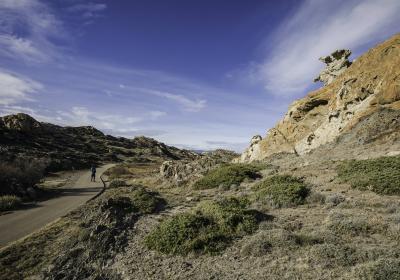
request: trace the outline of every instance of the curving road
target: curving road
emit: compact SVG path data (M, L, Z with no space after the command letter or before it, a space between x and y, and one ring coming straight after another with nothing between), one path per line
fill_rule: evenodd
M97 194L102 190L103 185L99 177L102 173L114 164L108 164L97 169L97 175L96 182L90 182L90 171L82 172L78 179L67 187L63 188L61 194L54 198L44 201L39 202L31 208L14 211L0 216L0 248L10 243L28 235L41 228L47 224L64 215L86 202Z

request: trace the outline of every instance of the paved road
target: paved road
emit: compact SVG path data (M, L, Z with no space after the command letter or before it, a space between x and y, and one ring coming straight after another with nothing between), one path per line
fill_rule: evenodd
M86 202L95 195L102 189L103 185L99 177L104 171L112 166L112 164L108 164L97 169L97 182L90 182L90 171L84 172L78 177L78 179L69 186L64 188L60 196L44 201L37 203L34 207L26 209L19 210L0 216L0 248L13 241L15 241L41 228L47 224L64 215Z

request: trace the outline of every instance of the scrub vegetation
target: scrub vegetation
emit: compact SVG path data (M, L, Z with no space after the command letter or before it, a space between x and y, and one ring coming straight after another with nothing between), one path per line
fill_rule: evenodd
M383 157L375 159L346 161L339 165L337 170L339 178L344 182L349 183L354 188L362 190L370 190L376 193L384 195L400 195L400 156L393 157Z

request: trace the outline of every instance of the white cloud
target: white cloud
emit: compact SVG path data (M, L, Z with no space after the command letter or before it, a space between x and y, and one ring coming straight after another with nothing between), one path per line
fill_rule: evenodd
M163 134L166 132L159 129L145 128L145 129L137 127L148 118L155 120L166 114L165 112L157 111L152 111L145 113L141 116L130 116L115 114L106 114L92 111L85 107L77 106L68 111L58 111L54 120L54 122L64 125L80 126L85 125L93 126L109 134L128 137L130 138L136 135L141 135L154 136Z
M158 111L150 111L149 114L150 119L155 120L161 117L166 115L166 112Z
M0 55L7 56L19 60L34 62L43 62L48 61L56 54L56 48L51 41L52 37L62 38L63 34L60 21L58 21L48 6L37 0L2 0L0 3Z
M336 49L343 48L348 48L356 52L365 45L382 40L399 31L400 17L400 0L347 0L305 0L291 18L287 19L271 38L268 43L273 46L264 63L257 66L258 77L264 84L268 92L277 95L287 95L300 94L308 87L323 65L318 61L318 57L329 54Z
M162 91L152 90L147 90L147 93L148 92L156 96L157 96L171 100L181 105L185 111L192 112L197 112L205 108L206 104L206 100L201 99L197 99L193 100L186 97L180 94L174 94Z
M87 108L82 106L75 106L69 111L58 111L57 113L62 117L65 124L78 126L83 125L89 125L94 126L100 129L106 129L110 130L119 129L142 121L142 117L132 117L115 114L109 114L98 112L91 111Z
M0 35L0 46L2 46L0 53L11 58L17 55L24 60L36 60L43 61L47 59L45 54L38 50L32 41L27 39L21 38L13 35L9 35Z
M42 89L43 86L39 83L30 79L10 73L0 69L0 105L9 105L17 103L23 101L31 101L34 99L30 95L37 92L38 90Z
M81 13L82 17L85 18L93 18L98 17L100 12L104 11L107 7L107 5L103 3L96 3L90 2L85 4L79 3L81 4L76 4L68 8L68 11L73 12L77 12Z

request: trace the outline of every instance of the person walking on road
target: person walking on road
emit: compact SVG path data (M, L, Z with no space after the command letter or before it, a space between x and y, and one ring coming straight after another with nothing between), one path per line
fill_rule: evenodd
M93 165L92 164L91 171L91 182L95 182L96 172L96 167Z

